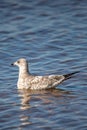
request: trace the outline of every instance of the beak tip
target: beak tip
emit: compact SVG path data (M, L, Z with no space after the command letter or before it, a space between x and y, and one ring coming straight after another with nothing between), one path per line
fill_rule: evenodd
M15 65L13 64L12 62L11 66Z

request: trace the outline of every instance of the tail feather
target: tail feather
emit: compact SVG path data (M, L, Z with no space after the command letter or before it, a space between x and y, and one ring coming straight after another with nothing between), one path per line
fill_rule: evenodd
M62 75L66 78L64 80L71 78L72 76L73 75L77 73L79 73L79 71L75 71L77 72L73 72L68 74Z

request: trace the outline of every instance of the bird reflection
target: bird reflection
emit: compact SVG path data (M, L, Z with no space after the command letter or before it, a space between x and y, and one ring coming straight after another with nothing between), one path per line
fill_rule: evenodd
M20 128L22 128L24 126L32 124L33 123L29 120L32 118L32 114L37 113L35 112L39 112L40 114L39 108L43 108L42 109L44 112L43 107L44 106L46 105L49 108L49 103L50 104L54 104L57 101L59 100L59 102L63 101L64 97L64 95L68 95L71 93L63 90L57 89L52 89L48 90L37 90L39 91L35 90L18 90L18 93L21 101L20 108L21 112L20 119L21 123ZM50 113L51 110L51 113L55 110L51 109L50 109L48 109L48 113ZM63 103L65 103L64 101ZM53 105L52 106L53 108Z
M21 105L20 109L23 110L29 109L30 107L30 106L29 102L31 97L30 98L29 91L25 90L18 90L19 96L21 101Z
M31 108L30 104L30 100L31 102L34 97L34 101L37 99L41 100L45 103L46 102L50 102L51 101L50 98L53 97L61 97L65 94L69 94L70 92L62 90L63 89L56 89L42 90L27 90L23 89L25 90L18 90L19 95L21 100L21 105L20 109L23 110L25 110Z

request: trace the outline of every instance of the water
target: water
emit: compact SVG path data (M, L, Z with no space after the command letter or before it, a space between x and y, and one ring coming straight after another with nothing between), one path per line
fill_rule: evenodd
M16 1L8 0L1 0L0 3L0 130L62 130L87 130L87 1L73 0L74 1L68 0L36 0L14 0ZM69 73L75 71L80 71L80 73L75 75L73 78L66 81L59 85L56 89L43 91L18 91L16 84L18 76L18 68L9 65L16 60L21 57L25 57L29 61L29 65L30 71L34 74L40 75L53 74L64 74Z

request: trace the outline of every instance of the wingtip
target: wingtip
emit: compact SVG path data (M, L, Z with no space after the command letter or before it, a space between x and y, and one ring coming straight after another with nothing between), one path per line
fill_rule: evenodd
M68 74L62 75L66 78L64 79L68 79L72 77L72 75L79 73L81 71L76 71Z

